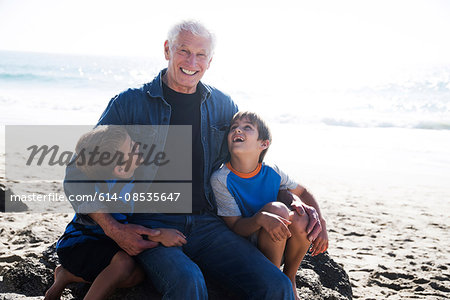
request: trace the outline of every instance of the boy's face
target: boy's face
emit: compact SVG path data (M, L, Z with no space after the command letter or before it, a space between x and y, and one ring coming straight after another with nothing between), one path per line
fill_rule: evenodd
M136 143L131 139L128 134L126 139L122 145L118 150L121 153L123 153L123 161L126 163L123 165L119 165L114 168L114 173L117 177L122 178L129 178L133 176L134 172L140 164L142 159L142 155L138 155L139 150L139 146L134 144Z
M257 127L253 124L246 118L241 119L243 120L236 119L233 123L230 128L229 134L227 139L229 152L233 155L249 154L253 154L258 157L262 151L268 147L269 141L258 140L259 133Z

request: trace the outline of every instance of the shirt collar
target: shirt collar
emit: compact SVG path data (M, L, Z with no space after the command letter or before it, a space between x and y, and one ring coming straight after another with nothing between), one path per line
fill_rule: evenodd
M227 162L226 165L227 168L233 173L242 178L251 178L257 175L260 171L262 167L262 163L258 163L258 164L257 168L253 171L249 173L243 173L236 170L232 167L230 162Z

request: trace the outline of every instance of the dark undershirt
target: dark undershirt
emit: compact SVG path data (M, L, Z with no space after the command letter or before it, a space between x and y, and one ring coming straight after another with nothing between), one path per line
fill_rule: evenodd
M176 92L163 83L163 92L164 98L171 106L171 112L170 125L192 125L192 211L197 212L208 207L207 201L204 194L203 185L203 172L204 168L203 155L203 149L201 141L201 115L200 111L201 95L198 88L194 94L185 94Z

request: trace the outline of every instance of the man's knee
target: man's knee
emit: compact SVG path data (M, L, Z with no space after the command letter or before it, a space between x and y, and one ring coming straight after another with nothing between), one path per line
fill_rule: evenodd
M204 278L200 268L177 247L165 247L159 246L159 247L147 250L136 256L144 269L148 279L152 282L158 290L168 298L181 299L207 299L207 291Z
M207 299L208 294L206 285L204 277L199 267L195 264L191 264L191 265L178 268L177 273L176 279L174 282L170 283L170 287L166 294L169 296L173 294L178 295L182 290L187 299Z
M262 208L262 211L264 211L275 214L286 219L289 219L289 213L290 211L286 205L280 202L271 202L267 204Z
M258 297L260 299L293 299L293 295L292 284L289 278L283 273L280 271L275 274L271 274L271 276L266 276L262 281L263 287L260 289Z
M205 281L203 275L199 267L195 264L191 264L191 265L178 268L177 273L177 284L180 285L184 285L188 286L193 285L198 285L203 286Z

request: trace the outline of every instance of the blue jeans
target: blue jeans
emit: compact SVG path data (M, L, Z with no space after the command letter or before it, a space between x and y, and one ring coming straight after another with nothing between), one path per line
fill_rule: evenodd
M187 244L182 247L169 247L159 246L145 251L137 256L148 277L159 291L164 295L163 299L207 299L208 295L203 272L209 278L220 283L228 290L246 299L295 299L290 280L276 267L255 247L249 241L231 232L220 218L210 213L205 213L200 215L166 215L162 214L144 215L135 215L132 222L138 224L153 228L173 228L182 232L187 237Z

